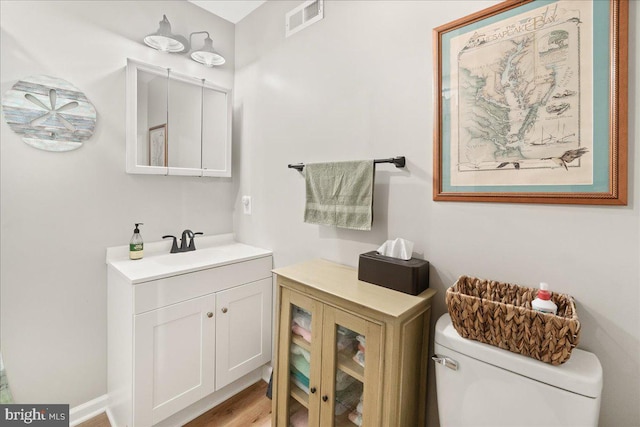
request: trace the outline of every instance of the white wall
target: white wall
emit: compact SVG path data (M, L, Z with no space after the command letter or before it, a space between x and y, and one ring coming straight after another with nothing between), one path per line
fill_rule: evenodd
M146 242L161 240L162 234L176 234L187 228L212 234L232 231L233 188L231 179L148 176L126 175L125 170L125 68L127 57L172 68L182 73L206 78L221 86L232 87L234 66L234 25L184 1L49 1L37 2L4 0L0 2L1 30L1 91L5 94L20 78L43 73L65 79L84 91L98 111L97 131L79 150L65 153L54 153L37 150L25 144L2 120L1 129L0 199L1 211L1 318L2 352L14 398L20 403L68 403L75 406L106 393L106 283L105 247L128 244L135 222L143 222L142 234ZM228 59L225 67L210 70L182 55L165 54L146 47L141 41L144 36L155 31L163 13L167 14L175 32L183 34L203 30L210 31L215 47Z
M432 202L432 149L433 113L432 28L492 5L494 1L325 1L325 19L285 40L283 15L300 3L271 0L236 25L236 63L235 148L239 193L253 196L253 216L245 216L236 208L235 227L242 241L274 249L276 267L320 256L355 267L360 253L371 250L388 238L403 237L415 241L415 249L431 262L431 287L438 290L432 321L445 311L444 292L461 273L532 286L547 280L555 290L575 296L583 329L580 347L596 353L604 367L604 387L600 424L604 426L640 426L640 411L637 399L640 394L640 210L635 194L637 190L639 155L634 143L638 138L639 113L635 103L640 66L638 40L638 3L631 1L630 14L629 138L630 200L627 207L604 207ZM390 165L379 165L376 174L374 227L371 232L346 231L303 223L304 183L301 174L287 167L288 163L387 157L405 154L408 168L399 170ZM430 371L430 425L437 425L433 375Z

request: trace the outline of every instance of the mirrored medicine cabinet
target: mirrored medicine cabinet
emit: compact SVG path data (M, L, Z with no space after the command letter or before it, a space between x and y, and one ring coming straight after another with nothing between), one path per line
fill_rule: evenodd
M224 177L231 177L231 131L232 103L231 90L217 86L208 81L187 76L172 70L127 59L127 116L126 133L127 156L126 173L169 175Z

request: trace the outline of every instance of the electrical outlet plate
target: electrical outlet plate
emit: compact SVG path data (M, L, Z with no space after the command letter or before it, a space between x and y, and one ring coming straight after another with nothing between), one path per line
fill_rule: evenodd
M243 196L242 199L243 210L244 214L251 215L251 197L249 196Z

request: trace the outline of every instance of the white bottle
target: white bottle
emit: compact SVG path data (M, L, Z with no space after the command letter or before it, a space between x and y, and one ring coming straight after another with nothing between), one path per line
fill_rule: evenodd
M551 294L548 290L548 284L544 282L541 282L539 291L537 292L537 296L532 302L532 309L544 313L557 314L557 306L551 299Z

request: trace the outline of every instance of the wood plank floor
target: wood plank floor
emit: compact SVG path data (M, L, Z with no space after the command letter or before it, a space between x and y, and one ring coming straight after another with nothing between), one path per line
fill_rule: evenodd
M229 427L271 427L271 405L272 401L266 397L267 382L260 381L257 383L185 425L185 427L216 427L220 426Z
M108 418L105 413L103 413L93 418L78 425L77 427L111 427Z
M271 427L271 400L266 397L267 382L260 381L250 387L210 410L194 420L186 424L185 427ZM107 417L104 413L76 426L78 427L111 427Z

